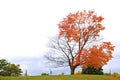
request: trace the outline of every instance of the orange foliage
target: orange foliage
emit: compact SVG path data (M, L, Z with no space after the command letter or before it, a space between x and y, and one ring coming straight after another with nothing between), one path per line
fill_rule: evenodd
M83 50L78 52L77 55L77 57L75 59L73 64L74 66L79 64L80 65L84 68L87 68L88 65L93 67L97 69L100 68L106 64L107 64L107 63L112 57L112 51L114 50L114 46L109 42L103 42L102 44L98 46L99 45L94 45L94 46L88 49L83 49Z
M87 36L88 38L88 35L91 37L95 38L100 35L98 33L102 30L104 30L105 26L104 28L101 24L101 22L104 18L102 16L98 16L98 18L95 14L94 16L94 11L90 11L88 12L84 11L82 12L78 12L74 14L71 13L58 24L60 32L59 35L60 37L65 36L67 37L69 41L72 41L73 40L78 42L80 38L82 40L84 40Z
M71 41L78 43L79 47L78 45L78 50L76 52L76 56L74 57L74 61L72 61L71 65L76 66L76 65L80 65L84 68L87 68L88 65L92 66L97 69L98 68L102 67L103 65L107 64L107 63L112 57L112 51L114 50L114 46L109 42L104 42L100 45L92 45L94 46L88 49L84 48L85 45L89 43L86 43L92 40L94 41L95 39L99 37L99 32L105 29L105 27L103 27L101 23L104 18L101 16L97 16L94 12L93 10L89 11L88 12L84 10L83 12L79 12L78 10L78 12L73 14L71 13L58 24L59 28L59 38L63 37L63 36L67 38L68 42L73 42Z
M77 72L75 72L75 75L81 75L82 74L82 70L81 70Z

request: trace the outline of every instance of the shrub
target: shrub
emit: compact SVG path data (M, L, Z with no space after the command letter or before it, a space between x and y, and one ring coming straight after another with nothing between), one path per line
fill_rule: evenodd
M50 75L47 73L41 73L41 75Z
M117 77L119 77L120 76L119 73L115 72L112 74L112 76Z
M77 72L76 71L75 75L81 75L82 74L82 70Z
M82 74L94 74L103 75L103 69L102 68L96 69L90 66L87 67L89 68L82 69Z

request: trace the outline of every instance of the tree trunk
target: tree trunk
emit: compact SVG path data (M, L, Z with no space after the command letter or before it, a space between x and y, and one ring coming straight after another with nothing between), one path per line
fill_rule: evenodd
M70 69L71 73L69 74L74 75L75 69L77 67L73 66L70 66Z

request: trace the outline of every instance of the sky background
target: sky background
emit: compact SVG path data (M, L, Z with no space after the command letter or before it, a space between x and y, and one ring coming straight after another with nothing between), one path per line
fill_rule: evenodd
M49 64L48 66L43 56L47 52L48 48L47 45L49 41L49 38L55 36L58 32L58 28L57 24L65 17L70 13L74 13L78 11L89 10L90 10L94 9L97 14L101 15L105 18L103 24L106 28L101 34L104 39L104 40L109 41L113 43L115 47L115 51L113 53L113 58L108 64L103 67L105 72L109 72L110 68L112 72L116 72L116 71L120 73L120 64L119 66L120 60L120 39L119 35L120 17L120 11L119 6L120 8L119 0L0 0L0 59L5 59L12 63L19 64L20 64L21 67L23 71L28 70L29 75L39 75L43 72L49 72L49 69L53 70L53 74L64 72L64 73L68 73L69 69L68 68L49 68Z

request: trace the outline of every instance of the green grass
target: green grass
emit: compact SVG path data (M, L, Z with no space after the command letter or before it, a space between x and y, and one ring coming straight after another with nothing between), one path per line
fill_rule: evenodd
M120 78L116 78L111 76L99 75L58 75L54 76L36 76L22 77L0 77L0 80L120 80Z

